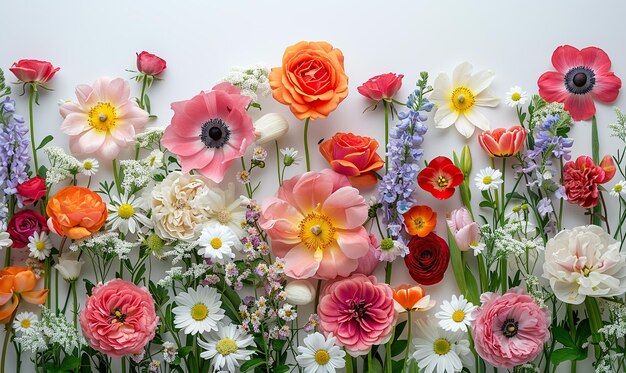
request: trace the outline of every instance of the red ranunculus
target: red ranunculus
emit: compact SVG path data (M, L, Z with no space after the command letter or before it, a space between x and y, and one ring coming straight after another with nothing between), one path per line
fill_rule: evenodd
M161 74L166 68L166 61L163 59L155 55L145 51L141 51L143 52L137 54L137 69L142 73L150 75L157 76Z
M417 181L420 187L424 190L430 193L436 198L443 200L451 197L455 191L455 187L459 185L463 182L464 178L462 171L457 167L453 163L449 158L440 156L433 159L418 175Z
M319 146L320 152L324 158L328 161L331 167L336 172L348 176L351 183L354 187L368 187L376 184L377 180L375 172L384 166L384 162L377 153L378 146L378 142L374 139L367 137L355 135L351 133L337 133L330 139L326 141Z
M36 176L22 183L17 185L16 189L19 196L22 197L22 203L29 205L34 203L45 196L47 190L45 180L42 176Z
M448 245L444 239L431 232L431 233L424 237L414 236L410 241L408 245L409 249L409 253L404 259L407 267L412 278L418 283L424 285L432 285L440 282L443 278L449 263L450 254Z
M357 88L358 92L364 96L375 101L386 100L391 100L401 87L403 76L402 74L388 73L370 78L367 82Z
M36 232L48 231L49 230L47 226L45 217L34 211L26 209L16 212L8 224L7 230L13 243L13 248L23 248L27 246L30 237Z
M55 68L50 62L31 59L24 59L15 62L9 70L21 81L25 83L46 83L53 77L60 68L59 67Z
M590 208L596 206L599 198L598 185L610 181L614 175L616 170L614 162L610 156L605 156L601 161L600 165L596 165L590 157L586 156L580 156L574 161L569 161L563 166L564 180L564 185L568 201L584 208Z

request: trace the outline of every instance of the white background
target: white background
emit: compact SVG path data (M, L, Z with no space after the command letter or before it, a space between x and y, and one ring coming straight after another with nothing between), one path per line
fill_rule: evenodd
M210 89L233 65L248 66L259 62L278 67L285 47L301 40L325 40L342 50L345 56L345 68L350 80L350 95L328 119L313 122L310 129L313 170L327 166L314 145L319 139L328 138L340 130L383 139L382 111L361 113L369 103L355 89L372 76L388 72L404 73L404 85L397 98L403 100L412 89L420 71L429 71L433 80L438 72L450 72L458 63L467 60L478 70L491 69L498 75L491 89L502 96L512 85L520 85L531 94L537 91L537 78L545 71L553 69L550 62L551 53L558 45L569 44L581 48L592 45L603 48L611 57L616 75L626 79L626 51L622 24L626 4L616 1L593 2L583 1L475 1L344 1L320 0L308 2L284 1L123 1L13 1L0 4L3 33L0 51L0 64L10 82L14 79L8 69L13 62L23 58L47 59L61 68L50 84L54 92L43 92L36 112L37 142L49 133L55 134L54 144L67 147L67 137L58 131L61 120L57 106L59 99L74 99L74 85L91 82L101 76L130 78L125 69L135 69L135 53L146 50L167 59L168 67L162 81L156 83L150 93L153 113L159 117L152 125L166 125L171 117L169 102L188 99L203 89ZM452 156L452 150L459 150L466 140L452 129L442 130L430 127L424 145L427 160L439 155ZM302 150L302 123L291 116L287 108L267 98L263 103L263 112L277 111L288 117L292 128L280 144ZM606 124L615 120L610 106L598 105L602 154L615 151L618 143L610 138ZM438 202L422 191L419 202L435 207L439 214L438 234L445 235L444 214L461 204L456 196L445 202ZM515 125L517 120L514 110L502 104L497 108L483 111L494 127ZM590 123L581 121L571 132L576 141L572 155L589 154ZM427 289L439 302L457 289L450 269L443 282ZM277 186L274 155L270 155L261 195L273 194ZM567 227L585 223L581 209L568 206L568 215ZM469 142L473 149L475 170L487 164L478 147L475 135ZM402 262L396 262L392 284L410 281ZM27 97L14 95L18 102L18 110L27 114ZM109 165L102 165L102 176L110 177ZM615 105L623 105L625 99L622 94ZM303 170L290 169L288 177ZM131 83L136 96L140 87Z

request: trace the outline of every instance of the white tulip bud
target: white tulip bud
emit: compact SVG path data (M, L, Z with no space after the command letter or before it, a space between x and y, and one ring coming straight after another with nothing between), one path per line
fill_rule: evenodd
M85 262L81 260L77 260L78 252L66 252L63 256L58 258L59 262L54 267L61 275L65 281L70 282L76 281L80 274L82 266Z
M286 301L289 303L295 305L305 305L312 302L315 296L315 288L309 281L305 280L295 280L288 283L285 288L286 296L287 294Z
M288 131L289 125L286 119L281 115L277 113L268 113L254 122L254 127L256 139L256 143L259 145L264 144L277 139L284 135Z

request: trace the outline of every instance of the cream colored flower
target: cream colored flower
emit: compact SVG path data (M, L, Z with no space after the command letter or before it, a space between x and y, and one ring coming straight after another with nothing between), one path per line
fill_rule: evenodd
M263 116L254 122L254 131L256 138L256 144L260 145L276 140L288 132L289 125L286 119L281 115L277 113L268 113Z
M207 210L209 221L214 221L231 229L239 238L243 237L245 233L242 227L242 223L245 222L245 217L246 209L243 204L243 200L241 196L235 197L235 185L230 182L225 190L215 187L210 188L206 197L206 204L202 206Z
M62 277L65 281L70 282L76 281L80 274L84 261L78 260L79 252L69 251L65 251L63 255L58 258L59 263L53 267L60 273Z

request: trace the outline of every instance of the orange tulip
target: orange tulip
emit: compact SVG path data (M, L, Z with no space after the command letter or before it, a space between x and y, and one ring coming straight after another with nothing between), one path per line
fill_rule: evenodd
M107 206L98 194L86 188L73 186L69 186L62 189L49 199L46 210L49 217L48 222L49 228L55 233L61 236L66 236L72 239L81 239L89 236L100 229L105 224L107 217Z
M431 309L435 304L434 300L430 301L430 296L425 294L425 292L422 287L415 285L404 284L393 288L393 296L395 303L396 310L399 312L414 311L425 311Z
M30 267L6 267L0 271L0 323L7 322L18 306L21 298L28 303L37 304L41 304L45 303L48 293L48 289L35 290L38 279Z
M437 221L437 214L428 206L417 205L412 207L409 211L404 214L404 223L407 233L413 236L425 237L435 229Z
M526 137L526 130L519 126L514 126L510 128L497 128L492 131L486 131L479 135L478 140L480 145L490 157L508 157L516 155L520 151L524 144Z

